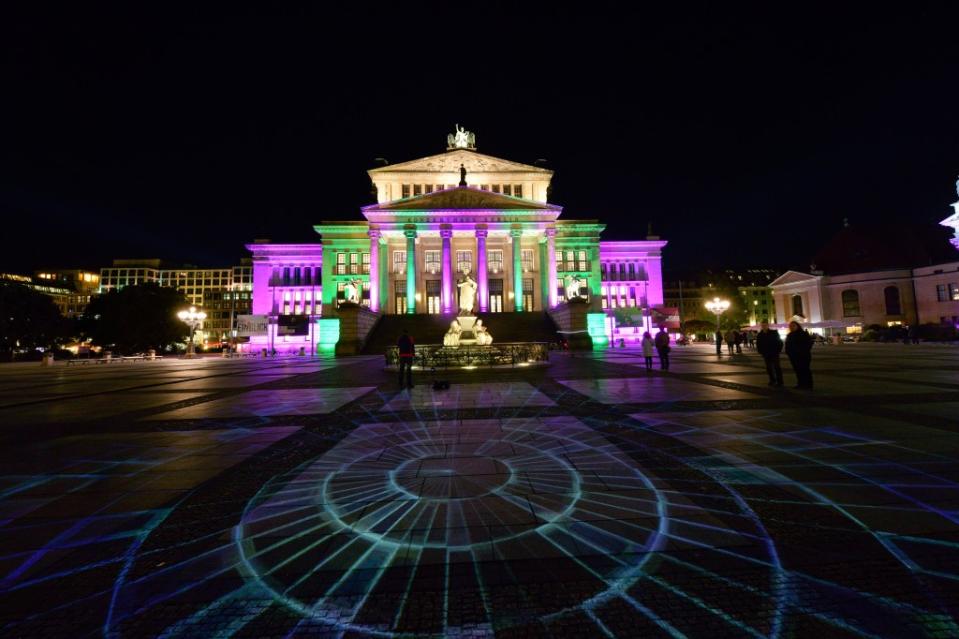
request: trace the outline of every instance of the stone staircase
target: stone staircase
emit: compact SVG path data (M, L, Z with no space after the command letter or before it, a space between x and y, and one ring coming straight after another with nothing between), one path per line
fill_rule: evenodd
M398 338L406 328L417 344L442 344L443 337L456 315L385 315L378 323L369 337L363 350L364 354L383 354L390 346L395 346ZM523 342L553 342L557 340L556 326L550 317L544 312L517 313L494 313L478 314L494 339L494 343Z

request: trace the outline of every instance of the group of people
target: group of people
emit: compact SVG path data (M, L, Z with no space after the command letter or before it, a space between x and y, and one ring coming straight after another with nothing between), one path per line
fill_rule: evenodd
M721 331L717 330L715 334L716 346L717 355L721 355L724 341L730 355L735 353L742 354L744 345L748 349L753 349L756 341L756 333L751 331L728 330L724 335Z
M783 387L783 374L779 359L780 355L784 350L796 375L797 381L795 388L812 390L813 386L813 381L811 369L811 354L813 343L813 338L798 322L792 321L789 325L789 332L784 343L779 335L778 331L770 329L768 322L762 322L761 329L756 337L756 348L763 358L769 379L769 386Z
M659 330L654 339L648 331L644 333L641 345L644 358L646 370L649 371L653 369L653 352L656 351L659 357L661 370L669 370L669 353L671 349L669 335L662 326Z

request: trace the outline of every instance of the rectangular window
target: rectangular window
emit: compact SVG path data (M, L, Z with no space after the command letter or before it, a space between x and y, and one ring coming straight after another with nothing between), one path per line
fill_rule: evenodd
M943 302L945 301L949 301L949 298L946 285L944 284L940 284L936 286L937 296L937 301Z
M500 193L500 186L499 184L495 184L490 186L493 193Z
M484 185L480 185L480 189L484 191L488 191L489 189L489 185L483 184Z
M468 250L456 251L456 271L459 273L470 273L472 269L472 251Z
M620 279L622 280L626 280L626 266L624 263L620 263L619 266L619 271Z
M488 251L487 256L487 265L490 273L500 273L503 269L503 251L498 249Z
M628 268L628 272L629 280L635 280L635 264L633 263L629 263Z
M607 263L601 263L601 279L602 281L606 281L608 277Z
M422 185L416 184L414 185L413 186L413 196L418 196L422 194Z
M346 261L347 257L345 253L340 252L336 254L336 267L335 274L341 275L346 274Z
M534 266L533 259L533 255L534 251L531 249L521 249L521 264L523 272L528 272L533 270Z
M350 253L350 274L358 274L360 269L360 263L359 265L360 258L360 254L356 253Z
M502 193L506 195L510 195L512 194L512 190L511 185L507 184L503 184L505 185L502 185Z
M522 198L523 196L523 189L521 184L517 184L513 185L513 196L516 197Z
M583 250L579 250L577 253L577 270L582 271L589 271L589 266L587 256L587 251ZM622 268L620 273L623 274Z
M406 274L406 251L393 251L393 267L392 272L395 274Z
M428 184L426 185L425 186L425 193L428 194L433 192L433 186L432 184Z
M361 255L362 261L362 274L370 274L370 253L364 253Z
M953 301L959 301L959 284L953 283L948 284L949 290L949 298Z
M575 270L575 252L571 250L567 250L565 253L565 264L562 270L570 271Z
M437 250L427 250L425 253L425 268L428 273L434 274L441 271L441 251Z
M408 184L402 184L401 189L401 193L402 193L401 197L405 199L410 197L410 185Z

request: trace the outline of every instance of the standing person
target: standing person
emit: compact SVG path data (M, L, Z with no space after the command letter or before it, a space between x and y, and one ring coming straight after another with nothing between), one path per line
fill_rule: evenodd
M644 333L642 340L642 352L645 359L645 367L647 371L651 371L653 367L653 363L654 341L649 332L648 331Z
M738 330L734 330L734 338L736 351L737 355L742 353L742 343L744 340L744 333Z
M792 321L789 325L789 331L785 343L785 351L797 377L797 384L795 388L812 390L813 382L811 370L811 352L813 344L812 338L807 331L803 329L798 322Z
M721 357L722 353L723 336L720 330L717 329L715 336L716 354Z
M668 371L669 367L669 354L670 348L669 341L670 341L668 333L663 329L665 328L661 326L655 338L655 346L657 350L662 370Z
M769 379L769 386L783 387L783 375L779 360L780 354L783 349L783 343L777 331L770 330L768 321L761 322L761 329L756 338L756 347L761 356L763 357Z
M912 344L919 344L918 327L914 324L909 326L907 336L909 340L910 340Z
M752 350L755 345L755 332L751 330L746 332L746 344L748 349Z
M728 354L732 355L734 353L735 337L733 330L728 330L725 334L725 340L727 347Z
M399 354L399 377L398 382L400 387L404 388L404 368L406 372L405 383L406 387L413 388L412 375L412 368L415 351L414 342L408 331L404 329L403 334L399 339L397 343Z

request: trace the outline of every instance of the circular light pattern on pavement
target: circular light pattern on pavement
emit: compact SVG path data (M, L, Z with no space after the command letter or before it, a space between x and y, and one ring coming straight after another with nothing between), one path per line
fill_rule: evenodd
M406 607L425 587L446 595L453 586L449 565L469 578L455 587L473 588L484 596L504 581L522 582L511 570L552 570L577 584L576 598L562 597L538 601L538 619L548 621L579 613L594 616L597 609L616 597L642 609L630 595L670 537L691 545L712 543L724 535L747 543L752 554L759 534L748 512L732 512L742 530L726 530L717 522L697 523L692 504L675 502L632 459L598 433L570 417L527 419L428 423L371 424L360 427L327 453L289 472L276 476L249 502L233 534L246 578L270 593L274 600L310 620L378 637L409 633L402 620L417 612ZM512 623L508 616L497 614L497 603L485 598L483 620L471 628L483 634ZM366 610L371 597L391 591L396 605L386 616ZM759 544L759 555L744 558L775 570L770 546ZM449 613L438 631L454 634L465 630L449 620ZM748 509L741 500L733 502L740 511Z

